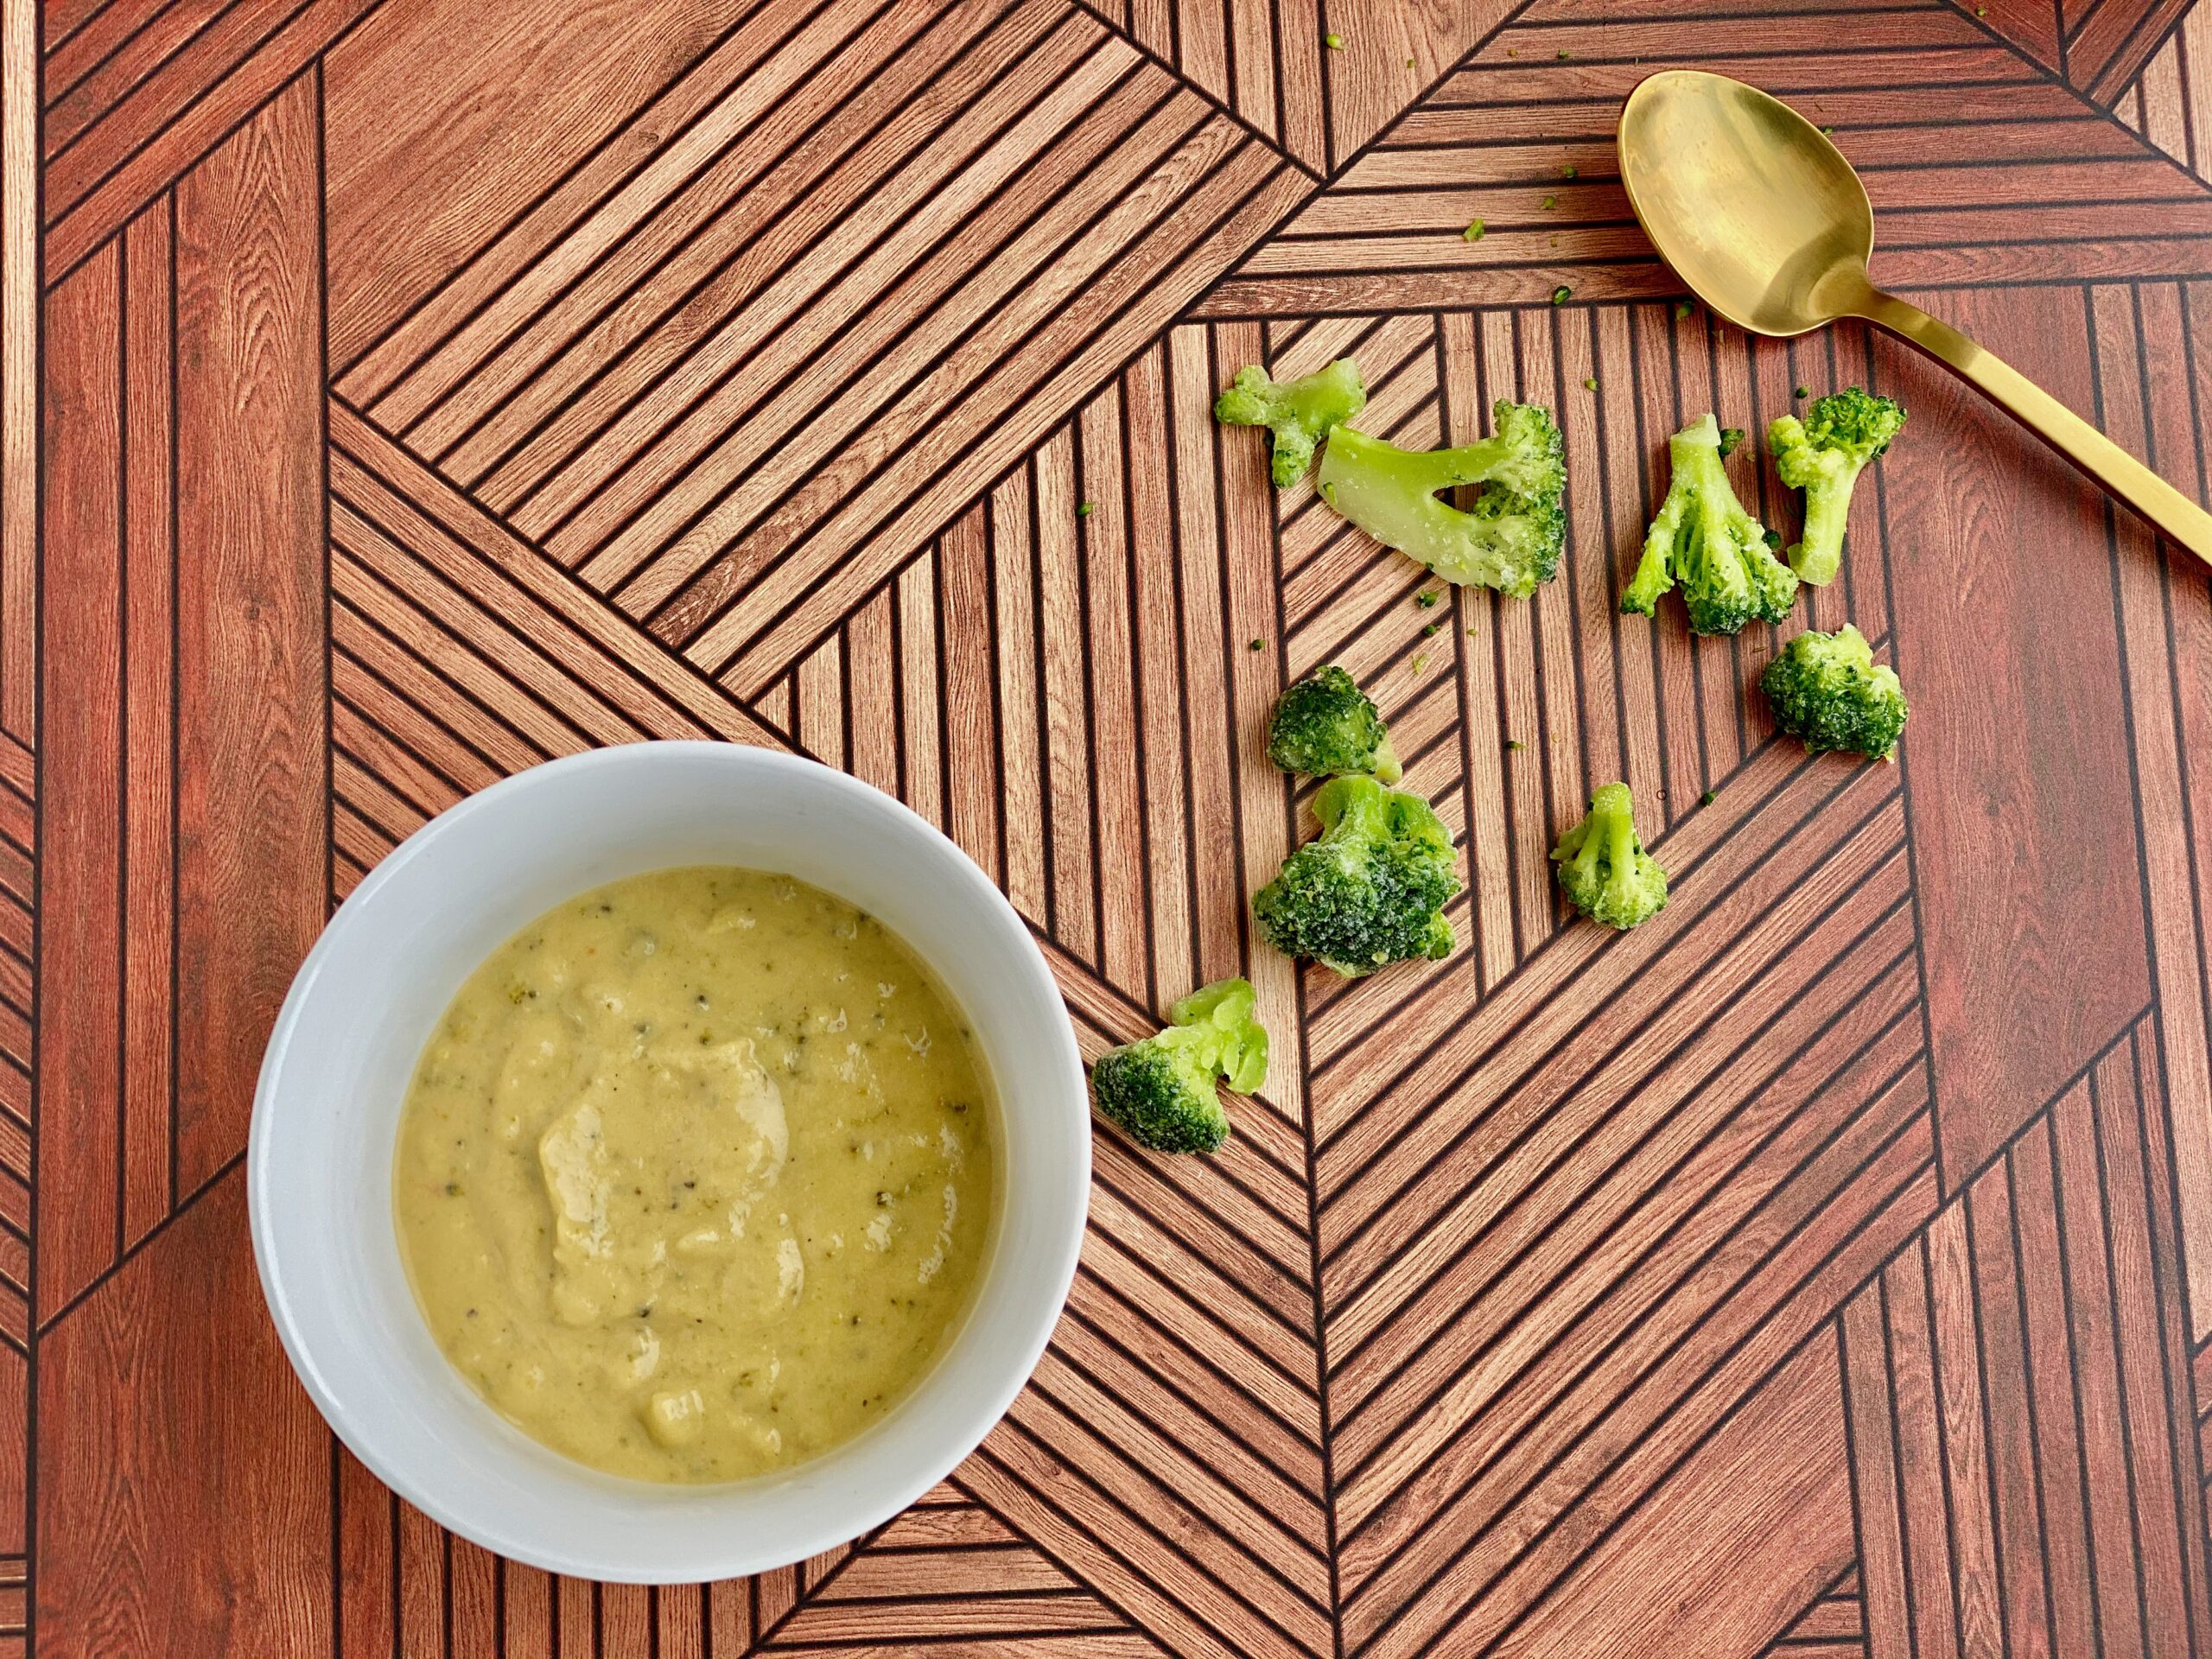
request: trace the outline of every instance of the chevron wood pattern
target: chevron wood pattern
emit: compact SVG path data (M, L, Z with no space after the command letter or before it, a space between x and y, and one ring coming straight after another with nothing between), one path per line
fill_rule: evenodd
M1610 154L1616 101L1651 67L1706 62L1770 86L1836 132L1880 212L1882 274L1999 349L2201 498L2212 494L2211 16L2202 0L0 0L0 1655L729 1659L744 1653L1911 1659L2212 1655L2212 608L2204 576L1920 359L1861 330L1754 342L1683 304L1628 215ZM1084 1264L1047 1357L1006 1420L944 1484L870 1536L755 1580L648 1589L551 1578L442 1532L338 1447L287 1370L254 1286L239 1160L258 1050L290 974L330 910L420 823L502 776L593 746L677 736L778 747L851 771L939 824L1007 891L1057 975L1085 1059L1142 1034L1192 984L1247 973L1276 1040L1275 1075L1213 1160L1153 1158L1101 1126ZM1363 427L1418 447L1478 436L1499 397L1553 405L1569 453L1571 543L1558 580L1525 603L1448 591L1265 471L1255 437L1211 421L1213 391L1248 361L1293 374L1350 353L1372 389ZM1701 410L1754 431L1813 390L1855 382L1898 396L1913 423L1859 494L1844 579L1732 641L1617 613L1618 582L1663 482L1664 435ZM1244 902L1313 821L1259 740L1282 685L1332 661L1366 683L1466 861L1453 956L1346 982L1267 948ZM1805 758L1748 689L1796 620L1860 626L1914 696L1897 766ZM1648 926L1605 936L1562 909L1545 855L1595 785L1629 779L1674 898ZM1745 501L1786 532L1796 510L1748 444L1728 464Z
M1866 1637L1863 1594L1857 1568L1852 1568L1836 1580L1775 1639L1766 1652L1778 1659L1862 1659L1868 1650Z
M2056 73L2092 100L2109 107L2183 22L2190 9L2184 0L1996 0L1996 3L1975 9L1975 17L2043 67Z
M2203 102L2212 88L2207 80L2207 62L2212 62L2212 35L2207 35L2208 21L2194 10L2187 13L2113 106L2118 118L2202 178L2212 166L2206 147L2212 140L2212 112Z

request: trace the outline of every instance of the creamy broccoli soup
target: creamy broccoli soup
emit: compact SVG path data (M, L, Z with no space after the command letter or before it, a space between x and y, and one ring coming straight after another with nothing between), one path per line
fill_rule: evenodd
M963 1311L985 1246L994 1201L994 1108L964 1021L898 938L854 906L787 877L733 868L661 870L584 893L543 915L498 950L461 988L424 1048L403 1109L394 1181L397 1229L414 1290L442 1349L490 1404L540 1441L597 1468L651 1480L709 1482L759 1474L823 1452L878 1418L930 1366Z

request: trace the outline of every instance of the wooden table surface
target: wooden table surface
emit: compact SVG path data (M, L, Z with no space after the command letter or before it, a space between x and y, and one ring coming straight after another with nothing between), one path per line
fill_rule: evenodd
M928 1648L1026 1656L2212 1656L2204 1495L2212 1395L2212 615L2205 576L1926 364L1859 331L1759 345L1684 309L1625 212L1608 135L1618 97L1656 65L1716 65L1790 97L1864 168L1882 220L1877 275L1974 334L2200 496L2212 347L2212 0L0 0L0 1650L48 1656L666 1656ZM1277 1038L1275 1078L1214 1160L1146 1157L1102 1129L1085 1262L1052 1350L1009 1418L925 1503L849 1548L754 1580L652 1591L553 1580L442 1534L340 1449L285 1367L253 1277L240 1164L259 1050L291 973L329 911L402 836L460 796L550 755L652 736L709 736L806 752L890 789L957 838L1036 926L1090 1055L1202 980L1248 972ZM1614 609L1677 423L1709 407L1744 427L1847 381L1902 398L1912 423L1859 497L1847 573L1796 615L1861 626L1899 665L1915 710L1897 766L1804 757L1746 692L1775 636L1707 640ZM1571 554L1534 601L1414 606L1419 570L1264 476L1259 440L1213 427L1211 392L1248 360L1297 372L1350 352L1374 389L1365 425L1415 446L1478 434L1499 397L1555 405L1570 451ZM1471 867L1452 957L1345 984L1259 944L1245 902L1300 833L1300 800L1259 753L1260 722L1285 680L1333 660L1367 681ZM1663 917L1618 938L1561 916L1543 854L1597 782L1630 780L1675 885ZM1785 526L1796 512L1749 444L1730 463L1746 499Z

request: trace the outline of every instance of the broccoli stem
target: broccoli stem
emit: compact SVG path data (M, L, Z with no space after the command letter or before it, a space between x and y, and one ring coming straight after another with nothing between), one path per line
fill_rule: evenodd
M1333 429L1319 476L1324 500L1382 543L1407 554L1454 585L1485 587L1524 598L1554 570L1565 522L1557 505L1563 481L1556 432L1548 411L1534 410L1534 418L1462 446L1427 451L1407 450L1344 425ZM1478 483L1487 492L1474 511L1463 510L1439 498L1440 491Z
M1840 477L1816 479L1806 487L1802 541L1789 550L1789 561L1802 580L1819 587L1833 582L1840 569L1853 491L1860 467L1854 466Z
M1609 801L1604 811L1604 826L1606 840L1606 856L1612 868L1622 870L1631 868L1639 849L1630 808L1625 802Z
M1195 1047L1204 1065L1218 1072L1233 1092L1249 1095L1264 1086L1268 1062L1268 1038L1255 1015L1256 996L1249 981L1235 976L1205 987L1176 1001L1170 1008L1170 1024L1205 1033Z
M1346 426L1332 433L1332 442L1345 445L1347 460L1357 463L1357 470L1331 485L1336 495L1373 503L1376 512L1411 527L1424 522L1441 522L1420 512L1418 498L1438 508L1444 505L1433 499L1437 491L1484 480L1495 470L1517 458L1515 448L1496 435L1457 447L1421 451L1406 450Z

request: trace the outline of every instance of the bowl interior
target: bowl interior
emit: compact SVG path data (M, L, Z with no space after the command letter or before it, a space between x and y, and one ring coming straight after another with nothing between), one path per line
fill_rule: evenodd
M248 1160L254 1244L265 1292L293 1363L332 1426L373 1471L440 1522L505 1555L559 1572L618 1580L682 1582L767 1570L825 1549L895 1514L959 1462L1013 1400L1047 1340L1074 1271L1089 1185L1089 1122L1080 1064L1057 990L1033 940L995 887L948 840L882 793L812 762L736 746L658 742L574 757L524 773L456 806L398 849L347 900L301 969L272 1037L257 1096ZM530 920L570 894L649 869L704 862L787 872L878 915L936 973L971 1022L998 1097L1001 1183L997 1230L966 1320L935 1369L886 1417L837 1451L778 1474L726 1486L658 1485L601 1474L542 1446L499 1417L445 1361L416 1307L399 1253L390 1195L399 1110L422 1045L454 993L486 956Z

